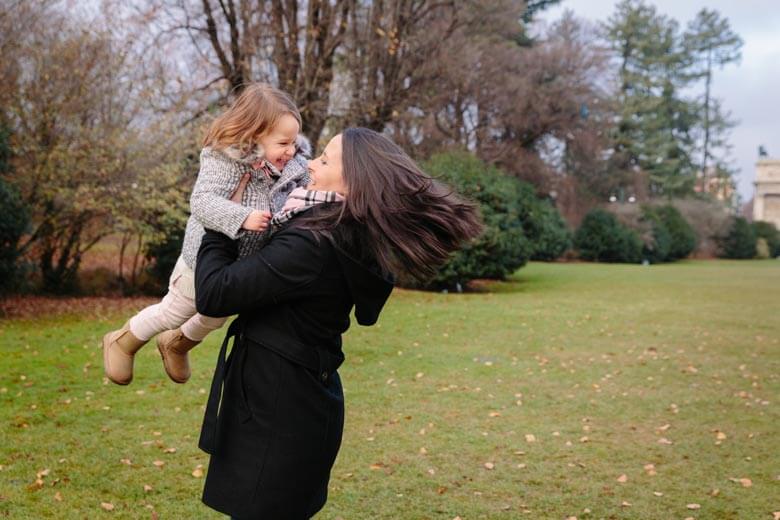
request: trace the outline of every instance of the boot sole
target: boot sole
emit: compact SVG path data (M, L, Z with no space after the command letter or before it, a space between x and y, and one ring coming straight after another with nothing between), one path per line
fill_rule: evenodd
M163 363L165 371L169 378L174 382L178 384L183 384L187 382L190 378L182 379L178 379L173 376L170 371L165 353L163 348L160 343L160 337L158 336L156 344L157 344L157 349L161 356Z
M107 378L114 383L118 385L124 386L129 385L132 381L132 377L128 380L124 381L115 379L109 374L108 349L110 344L109 337L112 333L110 332L103 336L102 343L104 366L104 372Z

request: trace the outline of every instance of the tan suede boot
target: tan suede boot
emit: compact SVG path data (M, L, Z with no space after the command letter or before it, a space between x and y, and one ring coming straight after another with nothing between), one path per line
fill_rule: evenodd
M200 341L195 341L188 338L182 333L180 328L166 331L158 335L157 340L157 346L163 361L165 370L169 377L176 383L186 383L190 377L191 373L187 352L200 343Z
M104 369L106 376L113 382L120 385L127 385L132 381L133 375L133 369L134 355L147 341L140 340L133 335L129 328L129 322L126 322L121 329L110 332L105 335L102 342L103 347Z

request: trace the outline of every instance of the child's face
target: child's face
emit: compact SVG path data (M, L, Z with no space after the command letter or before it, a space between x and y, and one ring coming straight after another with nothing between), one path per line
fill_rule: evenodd
M294 156L296 149L296 138L300 130L298 122L291 114L286 114L281 117L273 128L267 133L258 139L258 143L263 147L265 154L265 159L281 171L289 160Z

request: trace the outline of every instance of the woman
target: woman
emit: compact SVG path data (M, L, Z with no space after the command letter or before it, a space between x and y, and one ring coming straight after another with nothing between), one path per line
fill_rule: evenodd
M202 500L212 508L238 518L308 519L325 505L330 471L341 443L344 416L343 393L337 369L342 362L341 335L349 328L352 307L359 325L374 325L393 285L391 273L403 270L420 278L428 275L465 241L476 236L482 229L475 207L423 173L401 149L384 136L365 128L350 128L332 139L319 158L309 162L310 190L338 193L341 201L322 203L298 214L282 227L261 251L237 262L237 245L227 237L211 230L204 236L196 264L196 307L204 315L225 316L238 313L221 348L199 444L211 457ZM224 360L229 337L236 337L229 359Z

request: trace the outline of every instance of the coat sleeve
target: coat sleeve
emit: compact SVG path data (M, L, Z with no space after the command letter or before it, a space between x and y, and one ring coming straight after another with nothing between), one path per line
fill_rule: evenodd
M190 200L190 206L191 214L207 229L212 229L228 235L232 239L238 238L241 234L243 223L252 211L252 208L233 202L229 198L238 185L242 175L228 159L219 157L215 152L205 150L201 153L200 164L200 170Z
M253 307L306 298L312 282L318 278L324 266L325 259L323 248L309 231L293 230L281 230L258 252L238 260L238 244L223 234L208 230L202 240L195 269L196 307L199 313L208 316L229 316Z

